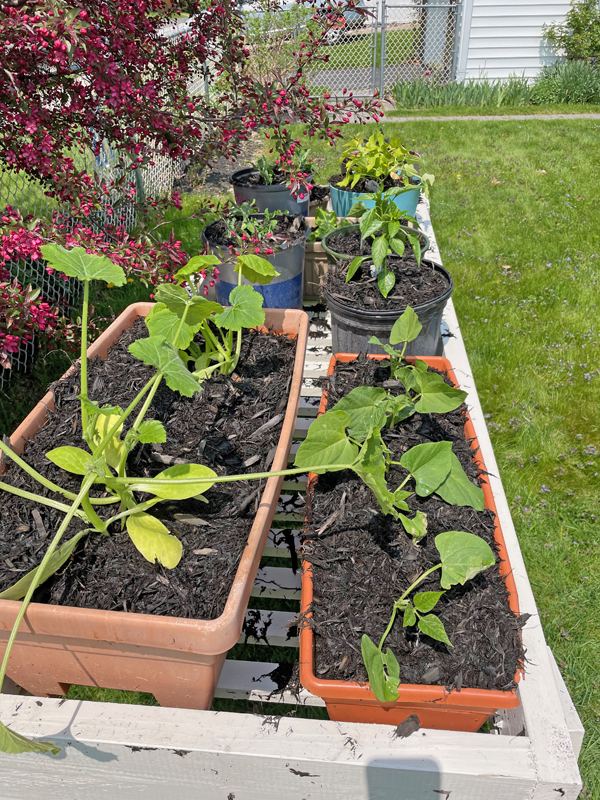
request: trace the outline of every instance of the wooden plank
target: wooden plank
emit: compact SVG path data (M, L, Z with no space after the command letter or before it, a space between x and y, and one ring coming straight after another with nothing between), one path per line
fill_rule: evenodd
M0 700L0 716L26 736L50 738L65 748L57 758L23 754L2 759L2 800L80 800L85 796L100 800L162 800L173 797L183 800L373 800L529 800L537 784L529 739L426 730L421 730L406 739L395 738L392 726L355 724L295 718L111 704L2 696Z
M259 567L254 586L251 593L253 597L258 597L281 598L291 600L298 600L300 597L300 588L301 582L299 573L293 573L291 569L282 567Z
M243 630L238 643L245 644L261 644L272 646L298 647L298 638L294 624L297 615L292 612L285 612L268 610L250 609L246 613Z
M298 694L279 688L283 683L284 687L290 675L289 668L291 664L281 664L270 662L249 662L238 660L227 660L224 666L218 685L215 696L222 698L279 703L290 705L305 705L319 707L324 707L324 701L303 689Z
M582 722L574 705L553 654L548 646L550 660L559 694L566 723L570 734L571 740L576 757L579 758L580 753L585 732Z
M300 531L291 529L281 529L273 528L268 535L267 541L264 552L264 556L287 558L292 558L291 549L292 547L296 553L300 550Z

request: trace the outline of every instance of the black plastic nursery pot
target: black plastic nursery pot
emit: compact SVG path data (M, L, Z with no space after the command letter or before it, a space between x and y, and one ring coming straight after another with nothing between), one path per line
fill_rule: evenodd
M390 333L395 321L405 312L405 307L391 310L375 310L359 309L332 296L329 292L325 291L325 299L331 314L332 346L333 353L357 353L384 354L381 347L369 343L370 337L375 336L384 344L389 344ZM432 268L441 273L448 282L448 289L437 298L413 307L422 326L419 336L407 346L406 355L437 356L442 354L443 346L440 329L445 306L453 291L453 281L451 275L441 266L428 261L421 261L423 268Z
M244 179L252 175L259 175L258 171L252 168L244 168L233 173L230 178L234 193L235 201L238 205L246 201L250 202L254 201L257 212L274 212L278 211L295 215L300 214L307 216L309 212L310 190L305 188L296 195L292 195L286 183L279 184L244 186ZM312 176L308 176L308 182L312 182ZM298 195L303 194L303 199Z
M255 290L264 297L263 307L275 309L302 309L304 264L306 240L310 233L310 228L303 219L301 233L296 241L289 245L284 243L279 251L265 257L280 274L268 284L254 284L242 277L242 284L252 285ZM238 284L238 275L235 271L235 258L219 265L220 274L215 284L217 302L228 306L230 293ZM211 229L216 222L204 228L201 239L211 252L221 256L226 249L211 242ZM264 214L252 215L257 219L264 219Z
M350 255L336 251L330 246L330 242L333 237L341 232L349 233L353 231L360 231L360 224L355 224L336 229L328 233L322 238L321 243L323 249L327 256L330 263L341 260L350 262L354 259L355 255ZM419 228L413 228L408 225L401 225L401 228L412 234L416 234L419 239L421 250L421 255L424 256L430 247L430 241L426 234Z

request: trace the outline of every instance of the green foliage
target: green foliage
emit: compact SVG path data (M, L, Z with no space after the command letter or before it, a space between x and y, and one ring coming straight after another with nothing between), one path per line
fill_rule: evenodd
M121 287L126 281L126 277L122 268L113 263L107 256L88 254L84 247L75 247L68 250L61 245L51 244L41 246L42 257L48 261L49 266L59 272L82 281L101 280Z
M187 397L192 397L199 388L197 381L186 368L174 346L160 335L156 335L135 341L129 345L129 352L145 364L153 367L164 376L168 387Z
M435 543L441 558L441 562L425 571L414 581L394 604L391 618L378 647L364 634L361 649L372 692L379 701L388 702L398 700L400 679L398 664L389 647L383 655L383 646L399 611L402 613L402 623L404 627L412 627L416 624L421 632L433 639L449 646L453 646L439 617L431 612L448 589L457 584L463 584L494 564L495 558L490 546L478 536L465 532L449 531L436 536ZM411 597L412 592L430 575L441 568L441 591L430 591L418 593Z
M550 66L543 67L533 86L531 102L535 104L555 104L566 103L595 104L600 103L600 67L581 61L568 61L563 63L558 62Z
M134 545L145 558L152 563L157 561L168 569L176 567L182 557L182 545L178 538L171 534L166 526L154 516L140 512L127 517L126 523L129 536Z
M320 207L316 209L315 220L315 228L312 232L307 241L320 241L327 234L335 230L352 225L349 221L343 218L338 218L335 211L327 211Z
M366 140L359 137L346 142L340 160L340 164L345 165L346 175L338 185L353 188L361 179L372 180L380 183L390 177L395 180L402 180L405 187L410 188L410 179L419 175L414 165L421 160L419 156L411 152L402 142L398 136L393 136L387 141L381 131L376 131Z
M248 254L239 256L235 269L236 272L241 272L244 278L252 283L267 284L271 282L272 278L280 275L269 261L255 254Z
M185 464L175 465L162 471L152 479L137 479L131 485L131 490L150 493L162 499L175 500L185 500L202 494L210 489L217 480L217 474L211 469L203 465L189 463Z
M392 86L392 93L398 109L434 108L447 106L458 107L496 108L504 106L518 107L527 105L531 99L531 88L526 78L514 75L505 80L490 80L483 76L477 80L472 78L460 83L451 83L441 84L427 78L399 81Z
M545 37L560 50L565 51L569 60L586 59L595 59L600 57L600 7L597 0L572 0L571 7L561 24L555 23L543 26Z

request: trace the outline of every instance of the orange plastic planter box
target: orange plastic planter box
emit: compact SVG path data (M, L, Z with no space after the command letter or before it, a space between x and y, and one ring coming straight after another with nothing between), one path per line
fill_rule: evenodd
M64 695L71 684L150 692L161 705L204 710L210 707L227 651L238 642L248 602L281 489L282 477L268 478L223 614L215 620L199 620L31 603L23 621L9 661L8 674L15 682L37 696ZM294 432L303 375L308 329L308 316L299 310L266 310L265 325L262 329L297 337L297 348L288 404L272 470L285 470ZM138 317L147 315L153 303L137 303L128 307L89 349L89 356L106 358L109 349ZM53 394L49 391L10 438L14 452L22 453L26 441L32 438L46 421L48 409L54 410ZM0 604L0 657L3 652L21 602L2 600Z
M398 701L387 703L379 702L372 693L368 684L358 682L320 679L314 674L314 634L308 626L300 630L300 681L308 691L324 699L330 718L337 721L389 724L397 725L411 715L416 713L423 728L476 732L490 715L501 709L515 708L520 704L516 691L498 691L464 688L460 691L449 692L441 686L400 684ZM506 584L511 608L517 616L519 612L517 593L493 496L489 483L482 479L485 507L496 514L495 537L499 550L499 568ZM309 610L313 599L313 580L311 564L303 562L301 598L301 611L310 616ZM447 373L457 387L457 382L449 360L441 357L420 357L431 367ZM337 362L350 362L358 357L351 354L339 354L331 358L328 375L333 373ZM479 448L471 418L468 414L465 429L466 438L473 440L471 446L474 451ZM479 453L474 453L474 461L482 472L486 472L485 465ZM320 406L319 415L326 411L327 396L324 391ZM314 485L318 477L312 473L309 477L309 486ZM369 355L379 361L388 357L383 355ZM516 672L515 681L520 679L520 671ZM408 361L413 363L415 358L409 356Z

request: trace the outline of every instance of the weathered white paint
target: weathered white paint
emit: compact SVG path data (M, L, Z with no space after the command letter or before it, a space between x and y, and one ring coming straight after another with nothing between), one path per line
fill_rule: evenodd
M457 80L461 81L467 78L506 78L515 74L531 79L537 75L541 67L557 60L557 55L548 45L543 37L543 25L562 21L570 6L569 0L522 0L509 0L500 4L495 0L464 0L457 71Z

